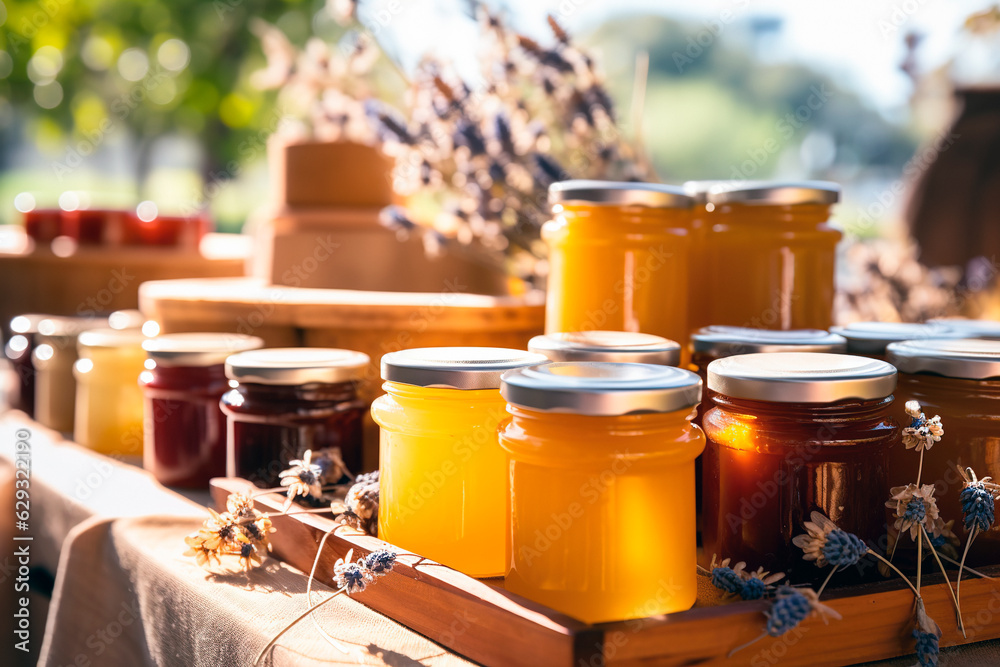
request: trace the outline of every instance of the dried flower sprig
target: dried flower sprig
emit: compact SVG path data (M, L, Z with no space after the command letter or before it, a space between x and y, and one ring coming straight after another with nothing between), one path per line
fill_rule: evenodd
M323 492L325 488L339 483L345 478L351 479L353 476L344 462L338 447L320 449L314 454L310 449L305 452L302 459L289 461L289 468L279 473L282 487L287 487L288 498L284 510L288 510L295 498L300 497L311 503L317 503L323 501Z
M914 448L919 452L930 450L935 443L941 440L944 433L941 417L936 415L932 418L928 418L921 410L919 402L912 400L905 403L905 410L912 419L911 424L902 430L902 440L907 450Z
M713 555L709 569L697 568L700 574L710 577L713 585L727 594L740 596L744 600L754 600L762 598L775 589L774 584L784 578L784 573L771 573L764 571L761 566L755 571L749 571L745 562L741 561L730 567L730 559L725 559L717 563L717 556Z
M962 573L969 550L978 533L992 529L995 519L995 506L997 497L1000 497L1000 487L992 482L990 477L977 478L975 471L971 467L964 470L959 470L963 479L964 487L960 494L965 529L969 532L958 570L956 585L956 603L958 616L961 623L960 593Z
M915 649L920 667L935 667L938 663L940 651L939 640L942 634L942 630L935 621L928 616L922 598L918 598L916 608L916 626L912 633L915 640Z
M329 641L343 652L348 652L336 640L323 630L312 614L320 607L342 594L349 595L363 591L369 586L392 571L395 565L397 554L387 550L374 551L363 557L352 560L354 550L350 549L344 557L337 560L334 566L333 580L336 590L329 596L316 604L312 604L312 585L319 560L327 538L334 531L330 530L325 534L319 545L307 585L307 597L308 609L277 633L259 653L253 664L258 664L265 654L277 641L285 633L304 618L310 617L321 634Z
M220 565L222 556L237 556L240 567L246 572L262 562L263 555L271 550L269 535L274 531L270 517L254 508L252 499L246 494L237 493L231 495L227 501L227 511L221 514L210 509L211 516L204 523L202 528L184 539L188 548L183 555L195 558L198 565L203 566Z
M739 651L753 644L767 636L778 637L793 629L810 616L817 615L827 624L829 617L840 621L843 617L832 608L819 602L819 594L809 588L797 588L786 584L777 588L770 610L765 612L766 623L764 632L752 640L731 650L727 656L731 657Z

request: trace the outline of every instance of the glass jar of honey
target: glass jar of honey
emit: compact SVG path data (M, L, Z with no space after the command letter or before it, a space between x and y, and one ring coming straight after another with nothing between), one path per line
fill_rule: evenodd
M849 355L789 352L740 355L713 361L708 367L708 383L715 406L703 416L703 427L708 441L703 458L703 560L706 567L713 555L747 563L749 568L784 572L797 581L815 579L819 571L792 542L793 537L804 532L802 525L814 510L825 514L841 528L876 546L885 532L884 504L889 495L887 462L890 447L899 440L899 428L891 413L897 371L884 361Z
M385 394L374 401L371 414L380 428L380 477L379 538L475 577L501 577L506 570L507 468L505 455L497 440L497 426L506 416L506 405L499 392L501 374L510 369L547 362L544 356L523 351L499 348L458 347L410 349L384 355L381 364Z
M708 308L706 324L775 329L828 329L832 323L834 292L835 247L842 234L828 224L831 206L839 200L840 187L833 183L814 181L796 183L745 182L723 182L710 188L707 195L708 221L704 246L704 301Z
M925 323L873 322L852 323L846 326L831 327L831 331L847 339L847 350L849 354L885 359L887 346L891 343L910 340L951 339L967 337L963 332L945 323Z
M5 355L10 363L16 379L14 390L11 400L11 407L23 411L28 417L34 417L35 397L35 372L32 362L32 353L37 344L38 326L47 316L39 314L25 314L14 317L9 323L10 335L5 344Z
M74 438L77 443L101 453L140 462L143 454L143 396L138 383L146 358L142 345L146 337L138 330L95 329L81 332L77 344L78 358L73 367L77 388L75 411Z
M597 181L567 181L553 184L548 192L554 219L543 225L542 236L549 248L549 271L545 328L547 333L608 330L650 333L678 341L686 341L689 334L687 320L689 279L689 235L692 201L679 187L639 183L621 183Z
M963 518L960 497L964 482L960 472L971 466L978 478L988 476L1000 480L1000 341L962 339L895 342L888 347L888 360L900 370L895 415L907 427L913 419L905 413L905 402L918 400L926 417L941 416L944 428L943 439L924 452L923 467L919 474L921 485L934 483L937 489L935 496L942 520L955 520L954 531L960 535ZM920 457L916 450L897 447L890 454L890 483L895 486L917 482ZM1000 531L995 528L978 535L969 552L971 563L995 563L1000 553Z
M290 460L302 458L305 451L337 447L349 471L356 474L361 470L363 417L366 406L359 398L359 384L364 378L370 359L363 353L348 350L324 348L270 348L243 352L227 357L224 373L236 386L221 397L220 406L227 419L227 476L244 478L266 489L278 485L280 472L287 468Z
M616 331L582 331L554 333L535 337L530 340L528 346L529 351L543 355L551 361L589 361L646 363L670 366L677 366L680 361L680 346L677 342L650 334Z
M688 326L690 334L712 324L711 316L711 307L706 268L706 245L714 207L708 205L708 192L710 188L728 183L731 181L688 181L683 184L684 192L693 199L692 217L690 225L690 249L688 311Z
M177 333L146 340L143 344L147 357L145 369L139 377L144 397L144 466L161 484L194 488L207 488L211 478L226 476L226 418L220 408L220 399L230 388L224 365L226 358L232 354L263 347L263 339L251 336L223 333Z
M101 326L104 322L96 318L62 317L45 317L38 324L38 332L35 338L37 343L32 352L32 363L35 373L35 418L42 425L60 432L70 434L74 432L74 420L77 386L74 377L73 367L77 359L77 337L85 329Z
M694 495L694 460L704 446L704 435L689 420L700 396L701 382L694 373L678 368L646 364L586 362L559 362L505 373L501 390L512 418L501 428L500 441L510 460L510 563L505 584L506 589L589 623L645 617L691 608L696 598L696 523Z

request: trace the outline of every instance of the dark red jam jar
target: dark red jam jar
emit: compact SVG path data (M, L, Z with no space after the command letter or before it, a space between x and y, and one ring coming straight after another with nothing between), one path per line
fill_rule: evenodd
M749 568L785 572L792 581L814 580L824 575L791 540L804 532L803 524L814 510L822 513L846 531L855 534L871 546L879 549L886 533L884 502L889 497L888 450L898 442L899 428L891 413L897 371L888 362L850 355L788 352L740 355L713 361L707 368L714 406L702 417L707 443L703 458L703 549L705 565L713 555L747 563ZM845 572L840 580L857 578Z
M47 316L38 314L26 314L13 317L9 325L10 335L6 342L4 352L11 365L16 377L16 382L11 402L11 407L22 411L30 417L34 418L35 394L35 372L32 361L32 353L37 343L38 325Z
M362 464L362 426L367 407L358 395L358 386L370 363L369 357L361 352L324 348L275 348L245 352L229 357L226 362L226 374L234 387L221 398L221 408L227 416L227 476L245 478L263 488L278 486L280 473L290 460L300 458L305 451L338 446L348 470L359 472Z
M147 354L146 369L138 379L144 395L144 449L144 466L161 484L192 488L207 488L210 478L224 476L226 472L226 419L219 406L220 399L229 388L224 363L227 357L238 352L260 348L265 343L258 337L224 333L178 333L147 340L142 344Z

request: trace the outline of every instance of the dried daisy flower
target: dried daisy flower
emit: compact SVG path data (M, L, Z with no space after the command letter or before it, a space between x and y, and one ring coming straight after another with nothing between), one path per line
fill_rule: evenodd
M345 521L360 530L377 537L377 528L379 504L379 471L357 476L355 483L348 492L345 499L347 509Z
M236 538L238 551L237 554L239 558L239 565L245 572L249 572L255 565L261 565L262 559L256 543L245 534L241 532L237 534Z
M368 567L364 558L359 558L356 562L352 562L353 549L350 549L344 558L338 559L334 566L333 580L336 587L343 590L348 594L364 591L368 584L375 580L375 575Z
M234 520L238 521L243 519L252 518L256 518L260 513L255 510L253 500L248 494L240 493L232 493L227 500L227 510Z
M803 559L815 561L816 567L824 567L829 563L836 568L854 565L867 555L868 547L860 538L839 528L834 522L820 512L814 511L810 515L811 521L805 522L803 526L807 532L792 539L792 543L804 551Z
M772 588L772 584L784 577L783 573L771 573L764 571L762 566L755 571L747 571L745 562L741 561L729 568L730 559L725 559L718 563L714 554L708 571L705 572L710 576L713 585L728 594L738 595L745 600L753 600L762 598Z
M928 419L922 411L919 402L912 400L905 404L906 413L912 418L911 424L902 430L902 440L907 449L915 448L917 452L929 451L935 443L941 440L944 432L940 416L935 415L935 417Z
M921 526L935 527L939 514L934 495L936 487L932 484L924 485L920 487L912 483L905 486L893 487L890 491L892 495L890 500L886 502L886 507L894 509L896 518L894 528L901 533L909 532L912 540L917 541Z
M202 528L185 538L185 543L188 547L185 556L194 557L199 566L210 566L213 562L220 565L222 556L237 556L241 568L247 571L262 562L262 555L270 551L271 547L269 536L274 530L269 516L256 510L249 495L234 492L227 500L227 511L221 514L209 509L211 516L205 520Z
M308 449L300 460L290 460L289 468L279 473L280 485L287 487L288 498L285 505L285 512L289 508L294 498L299 497L317 501L322 499L323 487L322 483L323 469L317 464L312 462L312 451Z

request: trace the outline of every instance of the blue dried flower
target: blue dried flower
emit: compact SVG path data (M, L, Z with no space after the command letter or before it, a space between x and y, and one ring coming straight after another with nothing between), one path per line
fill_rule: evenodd
M938 664L938 660L940 651L939 646L939 637L934 633L915 630L911 633L916 640L916 644L915 648L920 667L934 667Z
M368 578L361 566L355 563L350 563L345 565L340 573L337 581L338 585L346 588L348 594L355 592L363 591L366 587L368 582Z
M981 531L987 531L992 527L995 517L995 501L991 492L987 490L982 482L969 483L962 491L960 497L966 530L971 530L974 525Z
M766 590L766 585L762 580L755 577L751 577L743 582L743 587L739 592L740 596L745 600L756 600L762 598Z
M904 520L919 524L924 522L926 515L926 508L923 499L919 497L914 497L907 503L903 518Z
M824 559L835 567L842 567L851 566L855 564L868 554L868 549L864 542L856 536L841 529L835 529L828 534L822 552Z
M767 634L774 637L780 636L795 627L810 614L813 608L809 599L802 593L788 586L784 586L780 589L779 594L772 607L766 626Z
M365 560L365 564L368 569L375 574L380 575L384 574L392 570L397 556L395 553L385 550L378 550L369 554Z
M730 594L740 594L745 586L745 581L732 568L726 567L716 567L712 569L711 581L714 586Z

